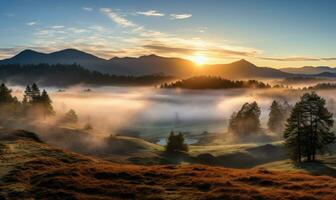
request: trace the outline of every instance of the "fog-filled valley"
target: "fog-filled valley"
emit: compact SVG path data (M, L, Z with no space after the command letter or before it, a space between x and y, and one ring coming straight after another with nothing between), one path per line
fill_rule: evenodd
M228 166L238 168L247 168L289 158L284 148L283 141L283 133L270 131L267 124L269 119L270 107L273 101L294 105L306 91L284 88L205 90L165 89L154 87L96 87L85 85L79 85L66 88L45 88L49 93L56 114L48 118L34 118L28 121L9 121L2 126L9 129L14 127L36 132L43 141L56 146L80 153L97 156L115 162L145 164L179 163L181 162ZM237 113L245 103L251 103L256 102L260 108L261 133L246 135L231 134L228 127L233 113ZM181 132L184 136L185 141L189 146L189 154L179 155L178 158L164 155L164 151L170 131ZM317 93L326 99L328 107L334 112L332 90L321 90ZM78 115L78 123L63 123L62 119L71 108ZM13 94L22 100L25 88L20 86L10 86L13 90ZM285 121L278 121L284 125Z

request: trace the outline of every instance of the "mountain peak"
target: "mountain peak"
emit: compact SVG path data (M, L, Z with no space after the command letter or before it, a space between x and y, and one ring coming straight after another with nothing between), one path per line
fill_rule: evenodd
M252 63L244 59L240 59L242 60L239 60L235 62L231 63L232 64L235 66L237 66L244 67L242 66L249 67L255 67L257 66Z
M38 52L31 49L26 49L22 51L18 54L16 55L23 55L38 54L42 54Z
M66 49L61 50L51 53L52 54L57 54L61 53L70 54L68 53L74 54L75 52L75 54L79 53L84 54L88 54L85 52L81 51L77 49L71 48Z
M155 54L148 54L150 55L145 55L138 57L141 58L161 58L161 57Z

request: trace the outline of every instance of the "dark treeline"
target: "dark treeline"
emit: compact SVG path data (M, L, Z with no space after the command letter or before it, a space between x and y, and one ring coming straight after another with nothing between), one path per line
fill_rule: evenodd
M163 82L168 81L172 79L172 77L158 74L158 75L130 76L120 76L100 73L100 72L88 70L76 64L69 65L59 64L53 65L45 64L29 65L9 64L7 65L0 65L0 80L3 82L11 82L9 83L24 85L28 82L35 82L40 85L47 86L67 86L84 83L82 84L103 85L132 85L130 86L159 84Z
M301 88L304 90L316 90L331 89L336 89L336 83L320 83L316 84L317 85Z
M180 80L170 83L165 83L160 86L162 88L173 88L194 89L221 89L240 88L271 88L271 86L262 82L254 80L242 81L237 81L225 79L222 78L217 76L196 76L186 79Z

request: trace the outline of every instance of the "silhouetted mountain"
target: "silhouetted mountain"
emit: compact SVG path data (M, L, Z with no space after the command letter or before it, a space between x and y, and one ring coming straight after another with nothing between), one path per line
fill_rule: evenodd
M265 67L258 67L255 65L243 59L229 64L224 64L210 65L203 70L202 73L204 74L215 75L219 75L226 78L230 79L235 78L242 78L240 79L249 78L259 78L257 77L266 78L280 78L289 77L293 76L293 75L289 73L283 72L277 69Z
M325 72L336 73L336 68L325 66L319 66L315 67L311 66L303 66L305 67L295 68L284 68L280 69L281 71L289 73L298 74L305 74L309 75L314 74L319 74Z
M336 78L336 70L335 73L329 72L324 72L317 74L309 75L307 76L318 77L324 78L322 77L327 78Z
M178 58L166 58L153 55L143 56L136 58L129 57L121 58L116 57L109 60L102 59L91 54L74 49L67 49L47 54L38 52L31 50L25 50L11 58L0 61L0 64L38 64L42 63L47 64L78 64L88 69L117 75L137 75L160 74L179 76L186 76L193 73L194 65L192 62Z
M103 59L87 53L74 49L67 49L47 54L38 52L31 50L25 50L11 58L0 61L0 64L38 64L42 63L51 64L71 64L76 63L87 69L117 75L134 75L138 76L142 75L161 74L183 78L195 75L212 75L221 76L228 79L241 79L264 78L282 78L293 77L293 74L281 71L277 69L265 67L259 67L245 60L240 60L232 63L226 64L206 65L201 68L197 67L193 62L179 58L168 58L155 55L151 55L136 57L127 57L121 58L115 57L109 60Z
M31 50L25 50L21 52L15 56L11 58L0 61L0 64L42 64L40 63L49 64L72 64L76 63L81 65L88 69L93 70L97 69L104 67L106 61L93 55L74 49L67 49L47 54L38 52Z
M193 74L195 69L195 64L190 61L178 58L170 58L162 57L152 54L153 55L142 56L135 58L130 57L120 58L116 57L109 60L109 68L122 68L128 74L138 75L153 74L158 74L162 73L179 77L183 76L187 76Z

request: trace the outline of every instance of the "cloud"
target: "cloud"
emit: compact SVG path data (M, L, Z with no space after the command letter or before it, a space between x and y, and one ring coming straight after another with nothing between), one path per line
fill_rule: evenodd
M61 29L65 27L62 25L55 25L50 28L55 29Z
M142 46L143 48L151 50L157 53L172 53L170 52L185 54L190 54L194 52L196 50L194 49L180 47L176 47L166 46L161 44L155 45L157 44L147 44L149 45L144 45Z
M323 57L325 58L321 58L321 60L326 61L335 61L336 59L336 57Z
M241 57L253 57L261 53L260 51L253 49L239 47L239 51L237 47L228 47L224 48L222 47L214 46L211 44L204 44L204 47L197 47L197 42L195 39L194 46L191 42L189 45L187 41L181 42L183 43L179 46L175 46L172 44L166 44L160 43L148 44L141 46L144 48L150 50L154 53L168 54L175 53L173 54L178 54L186 56L197 53L206 55L212 57L236 57L234 56ZM188 46L192 45L195 47L190 48L186 48L182 46L187 46L188 44Z
M93 12L93 8L89 7L82 7L83 10L91 12L92 10Z
M186 19L192 17L192 14L170 14L171 19Z
M27 22L26 25L31 26L39 25L38 24L38 22L36 21L30 21L32 22Z
M155 16L160 17L165 15L165 14L157 12L156 10L148 10L150 11L141 12L137 12L137 14L148 16Z
M278 58L272 57L260 57L258 58L264 60L277 61L335 61L336 59L336 57L321 57L323 58L313 57L298 56L295 56L291 57Z
M128 27L137 27L139 26L134 23L128 20L112 10L113 9L107 8L101 8L100 11L107 15L112 21L121 26Z

